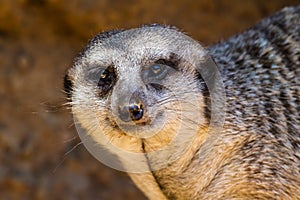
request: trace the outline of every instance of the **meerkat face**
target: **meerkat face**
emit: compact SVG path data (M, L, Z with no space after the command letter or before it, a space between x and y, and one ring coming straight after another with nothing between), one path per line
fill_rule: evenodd
M200 74L194 67L205 60L205 50L191 38L172 28L160 26L144 26L146 27L122 31L103 32L92 39L80 55L76 58L73 66L65 77L65 89L69 95L72 112L77 123L87 131L86 135L92 137L95 142L104 146L108 144L112 145L127 152L140 153L151 152L159 150L174 142L171 151L183 146L196 134L199 127L204 126L208 123L204 113L205 105L203 93L205 86Z

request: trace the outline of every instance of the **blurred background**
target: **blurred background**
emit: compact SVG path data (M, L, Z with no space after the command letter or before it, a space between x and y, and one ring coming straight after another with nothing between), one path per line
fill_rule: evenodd
M85 199L145 199L144 195L135 187L126 174L109 168L103 165L91 156L80 142L75 129L70 111L63 105L66 101L62 91L64 72L70 67L75 56L92 36L101 31L112 29L137 27L142 24L157 23L175 25L206 46L218 41L223 40L255 24L258 20L271 14L285 6L299 4L300 0L274 0L270 1L252 0L206 0L200 1L188 0L184 1L176 0L171 1L145 0L97 0L0 0L0 199L52 199L64 199L68 200Z

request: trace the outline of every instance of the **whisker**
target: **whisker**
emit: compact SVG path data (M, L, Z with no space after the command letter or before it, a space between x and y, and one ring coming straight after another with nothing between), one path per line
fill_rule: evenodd
M80 145L84 143L82 141L78 143L74 146L68 151L63 155L66 156L74 150Z
M69 153L70 153L74 150L80 145L83 143L81 142L80 142L77 144L64 154L63 158L62 159L54 169L52 172L52 173L56 173L57 169L61 166L66 159Z
M63 143L68 143L76 139L77 138L79 137L77 136L75 136L71 138L63 141Z

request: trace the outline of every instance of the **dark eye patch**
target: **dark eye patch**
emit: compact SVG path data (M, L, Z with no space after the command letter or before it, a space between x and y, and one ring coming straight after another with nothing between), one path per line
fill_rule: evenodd
M170 75L176 71L173 67L163 64L152 63L143 69L141 73L142 73L141 75L143 80L146 85L149 84L163 85L164 84L164 80Z
M117 79L117 74L114 67L113 66L103 67L96 66L89 69L87 75L86 80L91 83L91 84L96 86L99 90L100 96L105 96L111 89L114 85Z
M100 90L102 95L106 95L111 89L115 83L117 78L115 71L113 66L110 66L105 69L102 69L99 75L99 80L97 85Z
M158 60L157 60L153 63L158 64L160 64L168 66L173 68L174 69L178 70L179 60L175 59L160 59Z
M162 58L157 59L152 61L152 63L150 63L146 64L142 71L142 77L145 84L154 84L158 85L163 84L163 80L169 76L171 74L179 70L178 68L180 61L176 55L171 53L169 56Z
M170 53L167 58L160 59L154 62L158 64L163 64L171 67L177 70L180 70L178 69L180 62L181 64L181 59L178 55L174 53Z
M170 67L166 65L162 64L153 64L151 65L143 71L143 77L146 79L152 80L150 79L160 80L164 79L170 71Z

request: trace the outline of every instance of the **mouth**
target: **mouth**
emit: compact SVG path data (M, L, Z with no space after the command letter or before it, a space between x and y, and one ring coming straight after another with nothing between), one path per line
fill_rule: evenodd
M151 136L159 132L163 127L163 125L161 128L161 124L163 124L164 120L164 112L162 111L156 114L153 118L146 117L138 121L125 122L114 118L115 117L107 117L106 120L111 126L114 129L121 133L126 135L130 135L135 137L139 137L146 138Z

